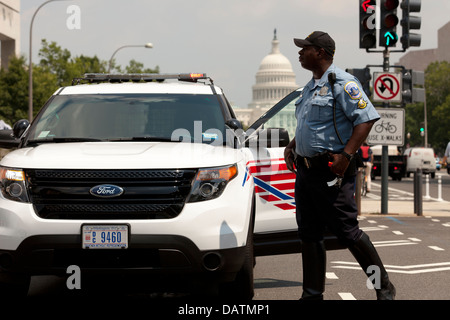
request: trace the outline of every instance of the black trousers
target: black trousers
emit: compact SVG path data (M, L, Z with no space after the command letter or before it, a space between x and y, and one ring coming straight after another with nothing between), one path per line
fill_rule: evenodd
M304 241L321 241L323 238L325 227L339 238L344 245L349 246L358 241L362 234L357 218L358 212L354 196L355 190L355 182L356 176L352 175L347 176L343 179L340 189L334 186L329 187L326 182L331 181L336 177L328 167L312 168L307 168L301 165L297 167L297 174L295 186L296 216L300 238Z

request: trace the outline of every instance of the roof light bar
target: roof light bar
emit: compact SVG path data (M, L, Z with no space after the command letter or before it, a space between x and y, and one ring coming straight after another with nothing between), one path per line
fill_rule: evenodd
M198 80L207 79L213 84L212 78L207 77L206 73L194 73L172 74L164 74L144 73L122 74L115 74L93 73L86 73L84 77L78 78L74 78L71 85L78 84L82 81L92 82L103 82L107 81L112 82L121 82L132 81L136 82L143 81L163 81L167 79L176 79L180 81L186 81L197 82Z

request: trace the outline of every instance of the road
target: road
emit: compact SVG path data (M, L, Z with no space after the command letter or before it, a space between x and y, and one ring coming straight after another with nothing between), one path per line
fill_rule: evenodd
M360 216L360 226L370 237L378 251L397 290L397 298L401 300L450 300L450 293L448 286L450 279L450 217L431 218L421 217L403 217L371 216ZM301 271L301 254L296 254L257 258L255 273L255 285L256 289L255 300L297 300L301 295L302 276ZM348 250L340 250L327 252L327 271L325 300L375 300L375 293L372 289L368 289L366 283L367 278Z
M397 298L404 300L415 300L450 299L450 291L448 287L450 280L450 217L441 217L437 218L429 217L364 215L359 218L361 227L370 237L377 249L397 289ZM256 258L255 277L255 301L262 300L296 300L300 297L302 280L300 254L292 254L263 257ZM349 299L364 300L375 300L375 292L366 286L366 277L348 250L340 250L327 252L327 274L325 300L345 300ZM29 295L33 297L51 296L68 293L63 280L45 276L43 277L33 277Z
M431 179L428 174L423 176L423 196L428 196L432 199L439 199L439 177L441 177L441 196L443 200L450 201L450 176L444 169L436 172L435 179ZM414 201L414 186L413 184L414 178L412 174L409 178L405 177L400 181L395 181L390 178L388 180L388 188L390 188L389 197L390 200L397 200ZM371 191L373 191L366 196L370 199L379 200L381 196L381 184L382 182L380 177L376 177L376 179L372 181L373 187ZM428 177L428 195L427 193L427 175ZM404 191L400 193L398 190Z
M435 217L362 215L360 219L360 225L371 238L378 250L397 289L398 299L413 300L450 299L450 291L447 286L450 281L450 217ZM258 257L255 269L255 300L297 300L301 294L301 254L292 254L263 257ZM361 300L375 300L375 293L366 287L366 277L348 250L329 251L327 257L327 275L325 299L334 300L356 299ZM33 277L29 297L41 297L67 294L65 280L50 276ZM401 182L389 180L389 200L413 201L413 178L404 178ZM450 176L445 173L439 172L434 179L430 179L429 192L432 198L437 198L437 176L442 174L442 195L445 200L450 201ZM380 198L381 181L378 179L373 182L373 190L366 197ZM149 295L150 299L156 295Z

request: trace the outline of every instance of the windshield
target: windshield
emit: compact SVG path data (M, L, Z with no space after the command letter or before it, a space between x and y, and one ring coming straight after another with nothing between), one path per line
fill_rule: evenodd
M170 94L102 94L100 95L63 95L55 96L42 112L33 124L28 137L28 143L55 142L96 141L102 140L113 141L184 141L209 143L221 138L225 130L224 119L218 99L213 95Z

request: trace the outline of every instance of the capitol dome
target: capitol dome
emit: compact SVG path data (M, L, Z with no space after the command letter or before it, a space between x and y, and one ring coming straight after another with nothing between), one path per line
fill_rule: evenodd
M291 62L280 52L279 46L279 42L276 35L276 28L274 32L274 37L272 41L272 49L270 53L262 59L258 72L256 74L256 83L252 86L253 96L252 102L249 105L250 108L268 108L273 106L285 96L294 90L298 88L298 86L295 82L295 74L293 71Z

